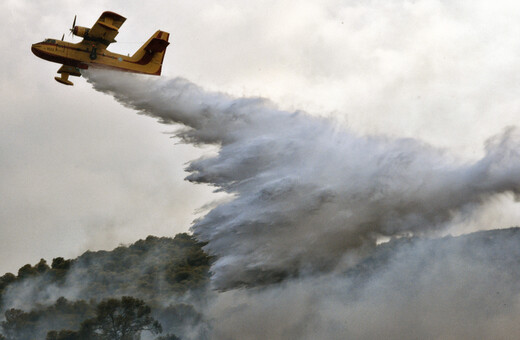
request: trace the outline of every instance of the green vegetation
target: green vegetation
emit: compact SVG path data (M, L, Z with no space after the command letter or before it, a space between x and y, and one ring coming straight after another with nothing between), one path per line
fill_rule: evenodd
M92 298L96 299L117 296L129 295L147 299L153 299L185 293L189 290L201 289L205 287L209 278L210 257L202 249L203 243L198 242L190 235L184 233L176 235L174 239L163 237L161 238L150 236L129 246L121 246L111 251L87 252L73 260L65 260L60 257L53 260L50 268L43 258L34 266L28 264L20 268L17 276L8 273L0 277L0 302L3 302L4 294L6 289L24 281L37 278L44 281L45 285L66 286L68 275L71 271L76 280L75 287L81 286L80 298L88 300Z
M148 237L129 246L121 246L111 251L87 252L75 259L54 258L50 266L42 259L34 266L24 265L16 275L9 273L0 277L0 298L2 302L0 316L0 340L25 339L67 340L138 339L141 333L156 336L156 340L203 339L208 338L208 322L199 311L215 292L208 290L210 258L201 248L205 245L186 234L179 234L172 238ZM348 293L353 299L378 275L397 264L404 264L415 268L409 269L417 276L434 271L439 265L448 267L452 258L469 263L482 263L500 273L507 273L502 280L517 290L520 274L512 269L520 267L520 228L476 232L468 235L435 239L408 237L397 238L379 245L361 261L344 272L346 282L350 282Z
M139 339L141 331L148 331L153 334L157 334L162 332L162 327L159 322L150 316L151 309L141 300L126 296L119 299L111 299L105 300L98 304L96 310L96 316L82 322L79 331L66 330L56 331L51 331L47 333L46 340L63 340L67 339L72 340L92 339L107 340L126 340Z
M28 312L19 309L11 308L5 312L5 321L0 323L0 327L6 339L44 339L46 331L42 329L42 325L51 329L56 328L76 328L83 320L94 316L95 306L82 300L71 302L63 298L59 298L55 304L46 307L40 306Z
M0 339L50 339L134 339L134 335L146 330L156 334L163 328L167 334L161 339L179 339L175 334L181 334L184 328L193 326L202 320L201 315L192 304L176 303L176 299L188 295L194 297L205 290L209 282L210 257L201 249L205 245L186 233L171 238L150 236L129 246L121 246L111 251L87 252L75 259L54 258L50 267L43 258L34 267L28 264L20 268L17 275L8 273L0 277L0 304L5 320L0 323ZM111 320L112 330L106 322L107 318ZM133 322L126 322L133 318Z

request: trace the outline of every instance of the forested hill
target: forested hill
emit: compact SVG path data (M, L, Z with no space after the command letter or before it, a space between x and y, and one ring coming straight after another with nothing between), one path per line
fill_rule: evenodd
M188 234L177 234L175 238L157 237L150 236L129 246L121 246L111 251L87 252L75 259L67 260L60 257L53 259L50 266L43 258L34 266L28 264L20 268L17 276L8 272L0 278L0 295L3 307L11 307L10 295L24 282L23 292L18 292L17 296L31 296L31 304L37 301L44 302L48 298L52 298L52 289L42 292L41 287L58 287L64 296L85 299L98 299L110 296L130 295L145 299L160 299L204 286L208 281L209 257L203 252L201 244ZM35 291L29 292L27 281L37 282L39 287Z
M198 322L197 301L198 292L203 290L209 281L210 258L202 250L202 244L189 235L184 233L171 238L150 236L129 246L121 246L111 251L87 252L75 259L54 258L49 264L43 259L33 266L28 264L20 268L17 274L8 273L0 277L0 296L2 315L12 309L24 311L27 315L17 315L18 321L25 318L27 322L19 327L25 331L18 338L33 338L44 339L47 331L66 328L78 329L81 322L88 316L92 316L97 303L104 299L128 296L144 300L152 309L153 315L163 323L163 328L175 329L177 333L182 332L182 323ZM189 304L178 302L187 295L191 296ZM177 317L177 321L163 319ZM174 327L165 327L167 324Z
M150 236L129 246L122 246L110 251L87 252L75 259L54 258L49 264L43 259L35 265L22 266L16 275L8 273L0 277L0 298L2 302L0 320L0 339L45 339L49 340L110 339L123 339L109 334L112 330L104 328L104 318L122 315L123 306L134 309L134 315L144 315L140 328L132 330L133 338L150 339L211 339L210 331L218 322L218 315L208 313L208 302L217 303L221 294L209 289L209 273L211 258L201 249L204 245L187 234L180 234L172 238L161 238ZM435 315L441 325L447 312L472 323L494 315L516 316L516 302L520 293L520 228L483 231L456 237L429 238L409 237L397 238L379 245L356 265L330 273L310 273L304 276L286 279L283 285L274 284L250 289L245 296L253 298L252 303L243 305L252 308L271 296L261 292L275 291L277 297L282 291L291 296L306 286L301 302L314 291L324 288L337 293L331 306L346 308L351 313L364 313L366 306L375 306L381 310L401 315L404 323L415 315L400 307L421 304L443 312ZM333 312L325 300L320 306L326 315ZM233 309L224 308L225 313L240 313ZM220 315L235 318L240 315Z

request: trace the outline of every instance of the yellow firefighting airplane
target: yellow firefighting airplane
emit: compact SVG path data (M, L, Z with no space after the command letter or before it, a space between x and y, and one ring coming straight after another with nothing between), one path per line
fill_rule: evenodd
M113 39L118 35L118 30L126 20L123 16L107 11L102 14L91 29L75 25L76 16L70 31L73 35L84 37L82 41L76 44L63 41L64 35L61 40L47 39L42 42L33 44L31 50L36 56L49 61L63 64L57 73L62 75L54 78L59 82L66 85L74 85L68 80L68 76L81 76L79 69L88 69L89 67L113 69L122 71L155 75L160 75L166 48L169 44L169 33L158 30L132 57L109 52L106 48L112 43L117 42Z

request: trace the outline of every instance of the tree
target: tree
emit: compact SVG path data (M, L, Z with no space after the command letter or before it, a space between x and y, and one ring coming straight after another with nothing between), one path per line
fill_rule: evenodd
M156 340L180 340L182 339L173 334L167 334L163 336L161 336L155 339Z
M30 264L27 264L23 266L18 270L18 279L24 279L31 276L35 276L38 273L36 269L31 266Z
M31 327L30 326L29 314L21 310L12 308L5 312L5 320L0 323L4 336L8 339L20 339L26 337L28 331Z
M59 270L68 270L70 267L72 263L72 261L70 260L66 260L62 257L56 257L58 258L54 258L51 265L52 269Z
M2 302L2 296L4 291L7 287L10 284L15 281L16 281L16 277L14 274L10 273L7 273L0 277L0 306Z
M49 270L50 268L47 264L47 263L45 259L41 259L39 263L34 266L34 268L38 274L43 274Z
M10 273L7 273L0 277L0 291L16 280L16 276L14 274Z
M47 333L46 340L95 340L108 339L108 338L96 333L96 322L95 318L91 318L93 319L88 319L83 322L82 323L79 331L74 331L66 329L59 331L50 331Z
M115 299L110 299L102 301L97 307L97 317L86 321L93 328L95 333L99 335L101 339L118 340L128 340L135 339L139 336L141 331L148 331L154 334L162 333L162 328L159 322L150 316L151 310L142 300L127 296L123 296L121 300ZM86 326L85 322L82 327Z
M56 331L51 331L47 333L46 340L78 340L80 339L79 334L78 332L70 330L62 330L58 332Z

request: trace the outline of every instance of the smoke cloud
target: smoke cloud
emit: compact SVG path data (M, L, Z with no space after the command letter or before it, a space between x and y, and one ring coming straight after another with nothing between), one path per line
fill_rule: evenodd
M174 134L184 142L197 145L214 144L220 147L217 155L195 160L188 165L189 181L208 184L231 195L231 199L218 205L193 224L192 231L201 240L209 242L205 249L217 257L212 269L215 288L223 290L276 282L303 274L341 270L356 262L358 257L374 247L378 238L408 235L426 235L444 228L456 217L469 216L485 202L501 194L520 194L520 130L510 127L486 141L484 157L474 162L464 162L451 156L444 150L434 148L416 139L398 139L381 136L363 136L340 126L328 119L314 117L302 112L284 112L268 100L260 98L234 98L221 93L208 92L184 79L146 79L138 76L123 74L88 72L87 77L96 90L109 94L124 105L156 118L166 124L182 124Z
M223 291L208 313L213 320L213 339L431 339L511 339L520 337L520 329L517 319L520 308L520 272L518 268L520 231L516 229L480 232L467 236L431 240L417 239L403 239L378 248L375 253L354 269L344 274L336 273L287 280L281 284L262 288Z

